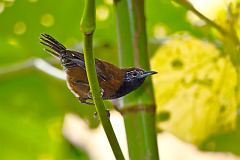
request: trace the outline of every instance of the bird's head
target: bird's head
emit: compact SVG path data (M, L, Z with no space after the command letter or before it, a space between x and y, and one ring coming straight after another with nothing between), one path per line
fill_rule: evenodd
M152 71L144 71L143 69L137 68L133 67L135 68L132 68L126 69L124 80L127 81L133 81L145 79L146 77L157 73L158 72Z
M116 92L113 98L118 98L123 96L135 90L139 87L140 87L143 82L144 82L145 78L149 76L158 73L154 71L146 71L142 69L134 67L131 68L126 68L122 69L123 73L124 73L123 77L122 84L118 90Z
M149 76L158 73L154 71L146 71L142 69L138 68L133 67L135 68L130 68L126 69L126 71L124 77L124 82L127 83L134 88L137 88L138 87L144 82L145 78Z

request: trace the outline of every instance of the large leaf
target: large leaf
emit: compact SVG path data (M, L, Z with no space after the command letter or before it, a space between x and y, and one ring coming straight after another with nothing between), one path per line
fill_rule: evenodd
M172 37L161 46L151 61L152 69L158 71L157 75L153 77L153 83L154 83L157 107L157 114L159 119L158 126L161 128L171 132L183 139L189 142L199 144L209 136L214 134L227 132L234 129L236 125L236 121L237 109L235 97L236 77L235 71L228 57L224 57L215 46L207 42L202 41L187 35L176 35ZM160 121L165 119L165 122Z

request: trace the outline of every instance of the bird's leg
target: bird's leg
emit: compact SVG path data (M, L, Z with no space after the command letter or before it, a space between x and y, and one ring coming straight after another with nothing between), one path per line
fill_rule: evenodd
M96 105L94 103L86 101L88 99L84 98L78 97L80 98L78 98L81 103L84 103L90 105Z
M110 110L108 109L106 109L106 113L108 118L110 118ZM94 115L93 115L96 120L98 117L98 116L97 112L94 112Z
M110 119L110 110L108 109L106 109L108 119L109 117Z
M92 94L90 90L88 93L88 98L92 99ZM101 96L102 97L103 97L104 91L101 87L100 89L101 93L100 92Z
M88 93L88 98L92 99L92 94L90 90ZM110 112L107 108L106 113L107 111L107 117L110 118ZM100 88L101 92L101 97L103 97L104 91L102 88ZM94 111L94 115L93 115L96 120L98 116L96 111L95 113Z
M76 85L79 90L83 90L83 91L87 89L85 88L89 88L89 85L87 83L83 82L82 81L77 79L78 80L74 80L73 82L75 87ZM78 97L79 101L82 103L84 103L90 105L94 105L94 103L86 101L89 99L92 99L90 98L86 98L88 97L84 98L82 98L84 97L86 96L84 95L83 94L83 97L82 97L82 96Z
M104 91L101 87L100 90L101 88L101 94L100 92L101 96L102 97L103 97Z
M87 94L88 98L91 98L92 100L92 94L90 90L89 91Z

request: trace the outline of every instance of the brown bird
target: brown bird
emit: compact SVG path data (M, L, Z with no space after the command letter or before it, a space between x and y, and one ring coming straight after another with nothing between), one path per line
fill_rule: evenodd
M92 99L92 97L88 81L86 71L84 60L84 55L80 52L69 50L51 36L47 34L41 34L40 38L41 42L40 43L50 48L44 50L46 51L60 60L62 65L63 66L67 76L67 86L78 99L83 103L92 105L93 103L86 100ZM101 95L104 100L111 99L115 99L123 96L137 89L144 81L146 77L158 73L154 71L145 71L142 69L134 67L121 69L112 64L108 63L108 62L97 59L95 59L96 69L98 79L101 90Z

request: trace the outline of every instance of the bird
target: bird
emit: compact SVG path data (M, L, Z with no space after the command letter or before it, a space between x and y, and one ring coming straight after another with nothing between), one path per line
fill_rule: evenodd
M80 52L72 50L67 49L66 47L51 36L43 32L40 36L40 43L46 47L44 50L48 53L60 60L62 66L66 74L66 81L67 85L70 90L78 99L82 103L90 105L95 105L91 101L93 98L90 89L86 72L86 68L84 60L84 54ZM108 62L99 59L95 59L96 71L101 93L102 99L107 100L116 99L126 95L140 87L143 83L146 77L158 73L154 71L146 71L143 69L136 67L120 68Z

